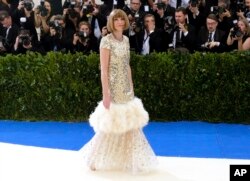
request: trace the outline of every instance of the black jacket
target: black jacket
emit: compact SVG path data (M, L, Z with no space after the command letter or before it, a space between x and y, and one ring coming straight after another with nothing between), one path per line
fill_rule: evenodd
M219 42L220 42L220 45L210 49L205 48L207 47L202 47L202 45L208 41L208 35L209 33L206 27L202 27L200 31L199 32L196 43L197 45L197 50L202 51L200 50L212 52L216 52L218 53L226 51L227 49L226 41L227 37L226 33L224 31L217 29L216 30L214 36L214 41Z
M165 36L165 32L163 30L156 28L155 28L154 32L153 32L150 34L149 35L150 40L149 38L150 53L155 52L162 52L166 51L167 45L166 46ZM143 47L145 31L143 29L142 31L136 34L136 40L137 45L135 45L137 54L138 53L141 53Z
M196 33L195 35L196 31L195 29L192 25L188 24L186 25L187 27L188 33L185 37L183 32L183 35L182 33L181 40L181 45L176 45L176 47L180 47L188 49L191 53L193 52L196 46L195 45ZM177 30L177 28L174 28L170 34L169 38L171 39L168 41L172 42L174 38L174 35Z

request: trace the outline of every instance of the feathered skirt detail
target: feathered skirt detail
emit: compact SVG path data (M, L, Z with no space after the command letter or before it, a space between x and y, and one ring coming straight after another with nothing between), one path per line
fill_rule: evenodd
M94 128L95 132L116 133L123 133L133 129L136 129L144 127L148 122L149 118L148 114L145 110L142 103L140 99L135 97L134 99L124 104L120 104L112 103L111 104L109 109L107 109L103 106L103 102L101 100L95 110L90 116L89 121L91 126Z

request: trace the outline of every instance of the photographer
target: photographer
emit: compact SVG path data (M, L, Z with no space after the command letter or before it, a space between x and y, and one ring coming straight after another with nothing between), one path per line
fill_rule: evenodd
M130 46L131 50L135 50L137 41L136 38L136 33L140 32L143 28L143 21L145 14L145 12L140 9L141 5L141 1L139 0L131 0L130 2L130 6L124 6L123 11L127 14L129 21L130 25L128 31L127 29L126 34L129 38Z
M244 50L250 50L250 27L248 21L244 18L245 19L240 19L237 23L237 25L231 29L227 39L227 45L231 46L233 49Z
M93 31L94 36L98 39L100 39L101 35L102 28L107 25L107 20L106 16L101 13L100 10L100 6L95 6L89 5L85 7L84 6L86 5L83 5L83 10L81 11L85 13L84 14L88 13L88 17L84 19L85 18L81 18L82 21L86 21L90 22L91 28Z
M101 5L105 12L107 12L104 14L108 15L114 8L121 9L123 8L125 4L125 0L101 0L99 2L101 1L102 3L102 5ZM91 0L91 2L93 5L96 4L96 0Z
M143 55L149 54L153 52L164 52L168 49L166 49L167 42L165 40L165 33L163 30L156 28L155 23L155 19L154 15L150 14L146 14L144 17L144 30L143 28L140 32L136 33L136 46L135 51Z
M226 0L218 0L218 6L214 6L210 9L212 9L211 13L216 15L218 20L218 28L224 31L225 32L229 32L232 27L233 27L233 23L234 17L232 13L229 8L229 2Z
M91 33L91 28L89 23L84 21L79 23L79 30L78 32L74 34L73 43L73 48L74 52L82 52L85 54L89 54L92 52L98 52L99 46L97 38Z
M113 9L123 9L125 5L125 0L100 0L103 2L102 7L102 8L106 9L103 11L107 12L106 15L108 15L112 10ZM143 12L145 8L146 5L148 10L150 5L151 8L153 5L153 0L141 0L142 6L140 6L140 8ZM97 1L95 0L90 0L93 1Z
M130 6L124 6L123 10L125 10L123 11L127 14L130 24L130 25L132 29L129 30L132 31L137 31L133 29L136 28L142 28L143 24L143 20L145 15L145 12L141 10L140 9L141 5L141 1L139 0L131 0L130 2Z
M84 0L65 0L63 6L63 14L65 18L66 23L68 24L72 24L75 28L77 31L79 22L84 21L92 22L91 21L91 19L94 14L96 15L98 14L99 16L99 10L97 6L98 5L93 4L93 2L91 2ZM106 17L105 18L106 20ZM105 23L106 25L106 22Z
M35 27L41 31L41 36L42 36L46 33L48 33L50 29L48 25L48 23L52 15L50 2L47 0L40 0L40 5L39 5L34 9Z
M167 9L167 5L164 3L157 3L156 6L154 14L156 21L156 27L161 29L164 30L167 22L168 23L169 23L169 19L174 17L174 13L175 9L173 8L172 10L168 11ZM170 7L169 4L168 6Z
M176 23L172 30L170 34L170 41L169 48L174 49L172 50L184 53L190 52L191 54L194 50L195 46L195 32L196 32L195 28L191 25L187 23L187 17L188 17L187 13L186 8L182 7L180 7L176 9L175 16L175 21Z
M45 34L43 38L41 40L43 46L46 52L47 51L58 51L67 52L72 51L72 38L75 31L72 27L67 25L63 16L61 15L55 15L54 17L53 15L49 23L49 29L50 29L49 33Z
M74 27L75 30L77 30L78 26L78 24L81 20L81 18L83 15L81 11L82 9L82 2L81 2L78 0L65 0L64 4L63 5L63 15L65 19L66 24L67 24Z
M218 20L216 16L217 15L211 14L206 18L206 27L202 27L200 31L199 32L197 40L197 50L202 51L211 52L215 52L220 53L226 51L227 49L226 50L227 47L225 43L226 41L226 36L225 32L219 29L218 28Z
M38 41L38 38L37 33L35 27L35 23L34 12L33 10L34 4L32 0L20 0L19 4L16 10L14 10L13 15L12 14L13 19L18 26L23 26L24 29L28 29L30 33L30 35L34 38L32 39ZM19 20L22 18L25 19L25 23L21 24L23 23Z
M237 16L240 18L248 18L246 19L250 20L250 0L244 0L246 1L242 0L237 0L236 2L236 6Z
M190 24L196 28L196 32L198 33L201 27L204 26L205 26L206 19L205 8L203 2L202 4L202 0L190 0L187 9L189 24Z
M175 12L175 8L170 5L170 0L162 0L158 2L159 3L154 4L154 8L152 8L157 10L158 7L159 9L159 5L163 7L164 7L164 12L165 16L172 16L174 17Z
M14 22L13 24L12 18L8 12L6 11L0 11L0 20L1 24L0 29L0 52L1 54L6 53L11 53L13 49L14 44L17 36L18 36L19 28Z
M27 51L38 52L43 54L44 52L42 47L39 47L39 43L38 45L37 41L33 41L31 36L30 35L29 30L21 29L19 34L16 39L14 46L14 52L12 53L21 54L25 54Z
M139 15L138 18L140 18L141 22L143 22L143 19L145 15L145 12L141 10L140 11L141 4L141 0L131 0L129 5L124 6L123 8L124 12L128 15L129 21L133 21L135 17L135 15Z

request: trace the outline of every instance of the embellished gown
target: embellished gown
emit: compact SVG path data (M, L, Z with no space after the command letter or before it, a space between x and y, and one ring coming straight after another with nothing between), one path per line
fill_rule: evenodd
M109 77L109 85L111 97L111 102L109 110L104 108L102 101L101 101L90 116L89 121L95 132L95 134L91 140L80 150L88 167L94 168L98 170L119 170L132 172L134 173L148 171L154 168L157 163L157 159L142 130L143 127L148 123L149 117L147 112L146 112L140 99L134 96L133 89L129 80L128 69L129 69L130 53L129 41L127 37L123 35L123 40L119 41L114 38L112 34L110 34L102 38L100 45L100 48L105 48L110 50Z

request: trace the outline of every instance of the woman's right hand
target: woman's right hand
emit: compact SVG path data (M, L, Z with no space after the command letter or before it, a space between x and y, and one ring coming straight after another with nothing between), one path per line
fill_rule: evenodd
M110 95L106 95L108 96L103 96L103 104L106 109L109 109L110 107L111 100Z

